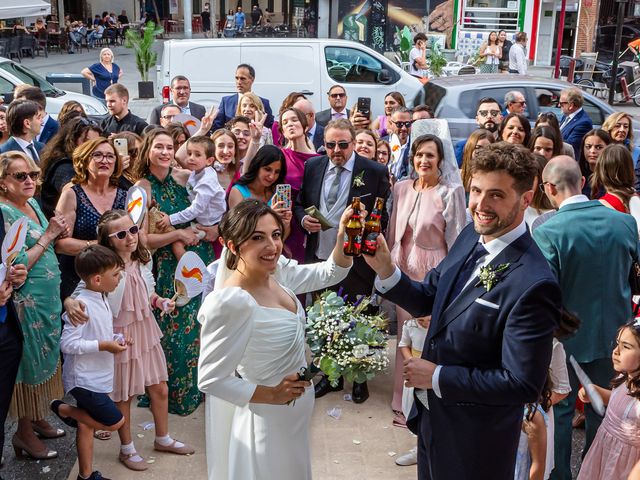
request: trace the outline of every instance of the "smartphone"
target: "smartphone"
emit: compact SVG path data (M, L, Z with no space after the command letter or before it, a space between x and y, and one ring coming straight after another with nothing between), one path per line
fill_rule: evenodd
M291 209L291 184L279 184L276 188L276 202L283 202L284 208Z
M368 117L370 116L371 108L371 98L369 97L359 97L357 101L357 110L364 115Z
M129 155L128 150L128 144L127 139L123 138L117 138L113 140L114 143L114 147L119 156L124 156Z

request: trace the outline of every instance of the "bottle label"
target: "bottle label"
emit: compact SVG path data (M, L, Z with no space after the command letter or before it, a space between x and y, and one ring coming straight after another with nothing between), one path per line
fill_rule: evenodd
M380 233L373 232L368 234L364 241L364 245L367 250L371 251L375 251L377 248L377 238L379 234Z

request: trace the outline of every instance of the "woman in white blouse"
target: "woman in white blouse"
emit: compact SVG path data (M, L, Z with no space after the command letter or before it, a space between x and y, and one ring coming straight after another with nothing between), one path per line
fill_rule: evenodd
M305 312L295 294L323 289L335 284L345 278L353 261L342 253L344 226L351 213L350 207L342 217L335 249L331 258L324 262L308 265L293 264L285 276L287 285L281 284L275 276L283 245L282 236L284 228L278 215L263 203L250 199L242 202L228 212L220 224L220 232L227 248L223 253L217 273L214 292L207 296L199 312L199 320L202 324L199 364L199 388L209 395L207 427L207 454L210 480L252 480L256 478L271 478L281 480L303 480L312 478L309 445L309 427L314 401L314 393L310 382L299 380L297 373L306 365L305 354Z

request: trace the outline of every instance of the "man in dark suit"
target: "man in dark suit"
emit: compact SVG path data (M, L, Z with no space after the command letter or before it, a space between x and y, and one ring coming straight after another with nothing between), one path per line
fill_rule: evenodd
M30 100L36 102L40 107L42 111L42 116L41 129L39 133L35 139L45 145L58 131L60 127L59 123L46 112L46 96L39 87L32 86L28 84L23 84L16 87L14 93L14 100Z
M394 162L393 157L389 159L390 167L389 169L391 174L396 180L400 180L406 178L410 173L411 168L409 164L410 142L411 128L413 121L411 112L407 107L399 106L392 113L388 128L389 135L383 138L389 142L392 134L396 134L401 144L400 159Z
M426 480L513 480L524 404L538 401L550 364L553 331L560 316L560 289L544 257L527 231L523 216L533 197L532 189L536 171L531 153L519 145L493 144L478 152L471 167L472 172L469 205L474 224L465 227L443 261L427 275L423 282L414 282L393 264L384 238L379 237L376 255L365 259L377 273L376 288L387 298L417 317L432 315L421 358L408 359L404 365L404 378L407 386L415 387L414 406L406 424L418 437L418 479Z
M23 336L17 315L11 297L14 286L19 287L26 281L27 271L24 265L11 266L5 281L0 284L0 357L2 361L2 367L0 371L0 422L3 426L0 441L0 453L4 445L4 427L12 396L19 365L22 355L22 348ZM0 212L0 242L4 241L5 233L4 220Z
M341 215L354 197L359 196L367 211L372 211L376 197L387 199L390 189L387 167L355 154L355 130L348 120L340 119L329 123L325 129L325 146L327 155L309 159L305 164L302 184L294 210L296 220L308 233L306 241L305 262L311 263L327 259L335 245L337 230L333 228L321 232L321 224L317 219L306 214L304 209L314 205L333 225L337 225ZM374 271L358 256L347 277L340 285L350 301L355 301L358 295L371 295L373 289ZM366 384L354 384L353 401L357 403L364 402L368 396L368 392ZM342 387L332 388L324 377L316 386L316 397L322 396L330 391L342 389ZM388 216L385 210L381 219L383 230L387 226Z
M40 133L43 112L37 103L29 100L15 100L9 106L7 110L7 123L9 132L11 136L4 144L0 146L0 153L4 153L10 151L19 151L24 153L38 164L40 163L40 152L44 148L44 144L35 140L36 136Z
M350 115L350 111L346 108L347 102L347 97L346 90L340 85L333 85L329 90L327 94L330 107L329 109L323 110L317 113L316 118L316 122L323 127L327 125L330 121L340 119L340 118L349 119Z
M584 178L577 163L572 157L560 156L549 161L542 174L544 190L552 205L558 209L557 213L533 232L533 237L548 261L561 287L563 307L580 318L581 324L575 335L562 340L567 356L573 355L594 384L607 388L615 373L611 361L611 345L615 341L618 328L631 317L631 293L628 278L633 259L637 258L638 236L636 222L631 215L619 212L581 194ZM571 480L572 422L579 385L579 381L573 369L567 365L571 389L567 397L554 406L555 434L555 467L551 476L552 480ZM589 405L585 405L585 442L584 453L588 450L603 419Z
M182 113L190 115L200 120L206 113L205 107L199 104L190 101L190 95L191 91L189 79L182 75L176 75L171 82L171 104L177 105L180 109ZM160 119L162 108L166 105L162 104L154 108L149 115L148 122L151 125L161 125Z
M235 78L236 88L238 93L223 97L218 108L218 113L214 121L212 128L213 131L222 128L232 118L236 115L239 98L242 94L252 91L252 87L255 80L255 70L251 65L245 64L241 64L236 68ZM264 127L271 128L274 120L272 112L268 99L259 96L263 104L267 117L264 123Z
M592 120L583 108L584 98L579 88L571 87L561 91L559 105L563 113L563 116L560 122L560 128L563 140L573 146L576 161L579 161L582 154L580 150L582 140L585 134L593 128Z
M301 98L294 103L293 107L298 109L305 114L308 124L307 137L312 143L317 152L324 144L324 127L318 124L315 119L316 115L313 105L307 98Z

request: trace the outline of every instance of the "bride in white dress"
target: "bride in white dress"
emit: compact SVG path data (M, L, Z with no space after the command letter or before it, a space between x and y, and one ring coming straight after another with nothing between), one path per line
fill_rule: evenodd
M341 253L344 226L351 212L350 207L342 217L336 247L330 260L309 265L278 266L283 243L282 238L283 226L278 216L265 205L248 199L228 212L219 227L227 247L218 267L214 292L208 295L198 314L202 326L199 365L199 389L207 394L207 459L209 466L209 480L303 480L311 478L309 439L309 425L314 402L312 383L298 380L297 372L305 365L305 311L294 294L323 289L339 282L347 276L352 260ZM276 278L287 280L284 287ZM282 275L274 276L277 268Z

